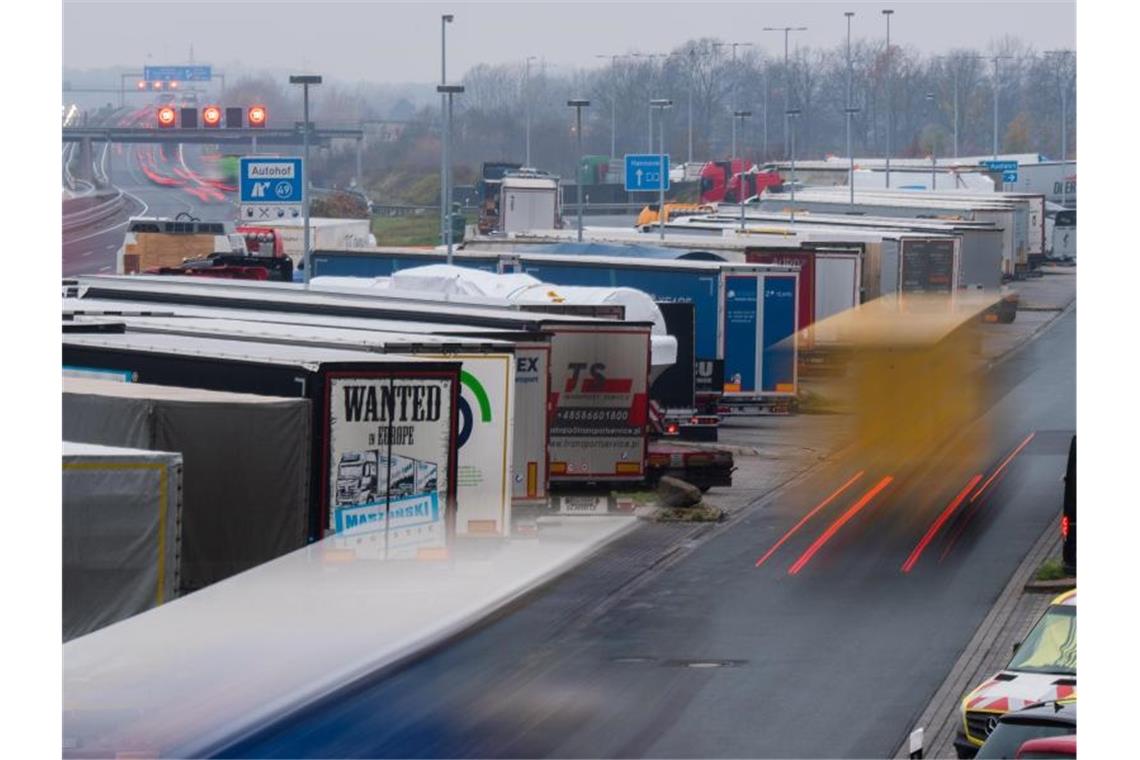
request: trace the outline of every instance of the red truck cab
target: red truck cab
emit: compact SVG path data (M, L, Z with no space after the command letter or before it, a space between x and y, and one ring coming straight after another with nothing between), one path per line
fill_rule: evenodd
M700 173L700 202L705 203L715 203L719 202L738 203L742 197L746 199L759 194L766 188L779 187L782 183L779 173L772 171L749 171L751 164L743 159L706 162ZM743 197L740 191L743 185Z

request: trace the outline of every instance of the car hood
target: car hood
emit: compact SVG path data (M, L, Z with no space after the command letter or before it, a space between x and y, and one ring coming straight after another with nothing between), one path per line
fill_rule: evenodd
M1075 676L1003 670L980 685L966 696L963 703L966 710L976 710L1002 713L1021 709L1032 703L1059 700L1076 697L1076 680Z

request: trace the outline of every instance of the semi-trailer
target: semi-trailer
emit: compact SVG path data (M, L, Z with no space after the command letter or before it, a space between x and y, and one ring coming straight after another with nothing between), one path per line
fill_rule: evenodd
M546 504L549 485L547 451L549 435L550 335L540 332L500 330L439 323L342 317L305 313L275 312L168 304L149 305L136 302L67 298L62 305L65 325L83 326L93 321L130 318L135 329L144 330L149 319L177 318L188 320L242 323L243 330L261 333L266 339L279 338L287 343L295 336L311 336L311 330L355 331L361 345L408 354L492 353L508 347L513 351L515 366L514 456L511 499L513 506L533 506Z
M744 266L695 261L584 256L551 256L534 253L512 253L501 260L498 268L504 272L523 272L548 285L605 289L635 289L660 302L676 301L695 304L695 366L697 403L704 411L715 411L722 396L732 401L731 408L738 412L788 407L796 394L797 273L793 268L774 266ZM321 254L331 269L348 274L357 263L361 274L377 271L410 272L396 267L407 262L409 254L397 251L390 261L383 248L363 254L326 251ZM489 254L480 254L472 259L477 268L487 267ZM453 256L455 265L466 266L466 253ZM555 287L549 291L557 301L563 291ZM425 262L435 258L436 253L424 257Z
M511 523L511 478L519 464L513 460L514 420L518 413L515 396L515 357L513 344L479 338L465 343L459 339L325 327L248 322L229 319L122 317L128 332L168 334L245 341L401 354L463 362L460 374L456 535L509 535ZM338 475L337 506L357 505L367 500L372 485L360 481L363 473L370 469L368 460L362 456L349 465L342 465ZM544 415L545 403L538 398L523 414ZM536 463L522 464L524 470L536 469Z
M578 256L549 256L538 254L514 254L503 263L554 285L635 288L659 301L693 303L695 310L695 334L694 347L697 404L707 412L723 407L738 413L790 407L796 395L798 271L792 267L765 265L740 265L694 261Z
M171 335L126 333L122 334L63 334L63 363L73 374L86 371L96 378L112 373L135 382L309 399L311 406L313 443L310 457L311 479L307 528L309 541L355 528L388 531L417 531L441 546L454 529L456 501L459 363L353 351ZM432 475L410 485L381 482L361 505L338 505L336 491L340 463L374 455L389 475L409 460Z
M820 212L830 214L857 214L917 218L954 218L990 222L1003 231L1003 274L1008 277L1023 274L1029 267L1030 243L1030 211L1028 202L1012 198L1008 200L993 199L973 200L968 197L954 199L933 197L927 198L918 193L897 193L885 194L863 193L857 196L855 204L851 204L845 194L834 192L835 188L812 188L797 193L794 205L797 212ZM766 195L759 200L759 208L769 211L789 211L793 206L790 194Z
M314 293L295 286L261 282L225 281L184 282L162 277L91 277L79 277L77 289L81 299L97 298L155 304L180 304L250 310L263 313L292 313L416 322L427 321L455 325L458 334L472 329L525 331L549 336L551 349L551 426L549 452L550 482L559 485L635 483L646 478L647 414L651 324L550 313L451 304L441 301L424 301L373 294Z

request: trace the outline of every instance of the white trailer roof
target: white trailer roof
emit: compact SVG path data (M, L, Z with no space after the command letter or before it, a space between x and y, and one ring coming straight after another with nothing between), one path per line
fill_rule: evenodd
M125 276L104 276L79 276L79 290L81 299L91 295L119 300L144 300L150 302L179 302L269 310L332 312L352 316L379 316L389 319L431 320L443 323L457 323L475 326L538 330L559 324L596 325L637 324L572 315L537 312L514 308L460 305L436 300L428 301L387 292L342 294L329 292L315 293L299 285L254 281L209 281L203 277L187 283L184 278L139 275Z
M282 311L260 311L249 309L177 304L120 301L96 298L65 298L63 302L63 315L68 316L123 316L188 317L237 320L251 322L317 326L420 335L456 335L467 341L484 336L483 343L494 344L495 340L522 341L543 340L543 332L486 328L457 324L380 319Z
M215 337L228 340L253 340L304 345L324 345L371 352L378 350L397 352L402 348L407 351L453 351L484 352L491 350L502 352L513 352L514 344L504 341L481 338L464 339L459 337L405 333L299 324L287 324L230 319L220 319L185 317L140 317L122 317L129 333L181 334L190 336Z
M117 334L63 334L63 344L77 347L100 348L193 356L205 358L303 367L316 372L322 365L340 363L368 363L395 367L418 363L431 364L438 360L425 360L409 356L337 349L174 335L129 333Z

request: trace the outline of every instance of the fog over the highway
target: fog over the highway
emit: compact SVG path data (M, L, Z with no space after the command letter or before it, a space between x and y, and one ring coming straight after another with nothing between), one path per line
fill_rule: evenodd
M293 2L183 2L156 0L148 3L65 0L63 8L64 66L69 69L185 63L193 46L194 59L230 69L318 69L326 76L347 81L394 82L432 82L439 77L440 13L455 13L455 23L448 28L448 70L458 76L479 63L517 62L532 54L560 67L598 67L597 54L666 51L689 40L708 37L757 43L770 56L782 51L783 34L763 32L762 27L807 26L807 31L793 35L793 44L829 49L842 43L846 29L843 11L854 10L853 37L880 40L886 28L880 10L888 5L895 10L891 23L892 41L930 55L958 48L985 50L995 40L1010 33L1037 50L1075 47L1076 4L1067 0L1026 2L800 2L704 3L472 2L429 3Z

